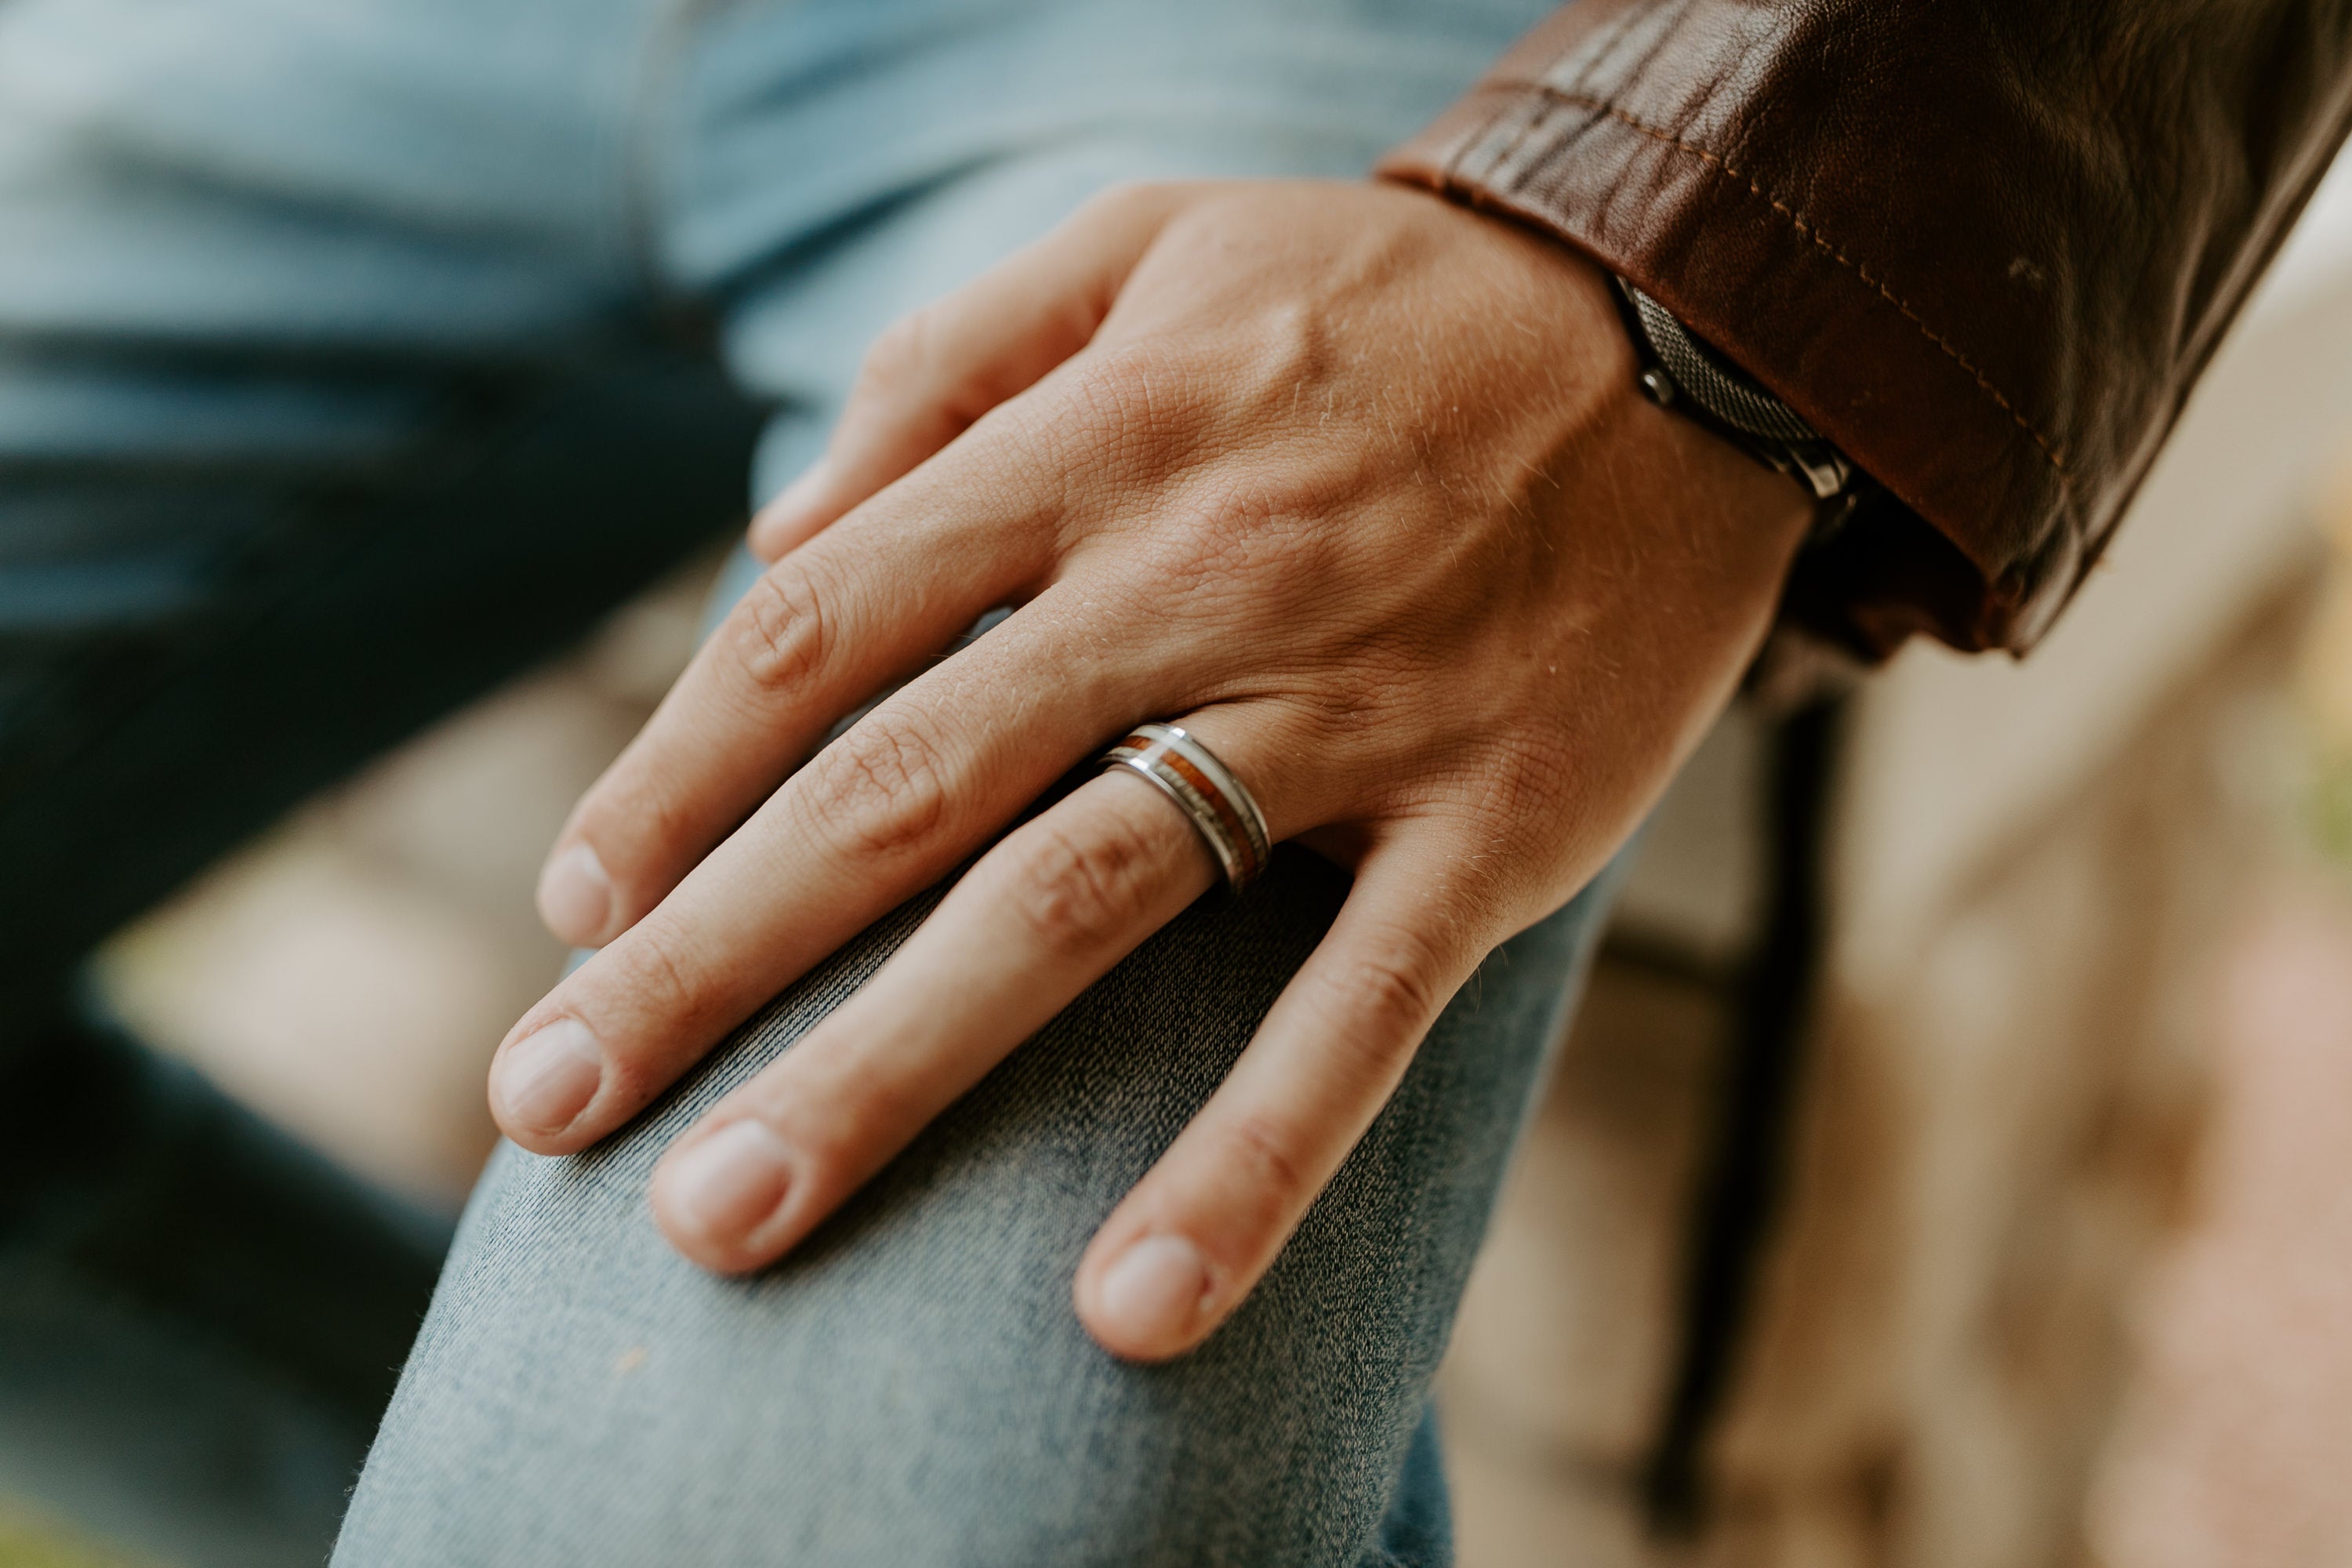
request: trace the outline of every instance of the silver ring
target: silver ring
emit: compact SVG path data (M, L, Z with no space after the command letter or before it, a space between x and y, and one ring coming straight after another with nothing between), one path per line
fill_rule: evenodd
M1179 805L1211 852L1232 890L1240 892L1265 870L1272 847L1261 811L1244 785L1202 742L1180 727L1155 722L1138 724L1099 760L1102 770L1127 768L1148 779Z

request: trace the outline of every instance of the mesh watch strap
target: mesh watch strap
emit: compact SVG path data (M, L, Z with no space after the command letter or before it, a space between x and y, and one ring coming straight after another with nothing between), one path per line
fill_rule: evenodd
M1663 305L1623 279L1615 281L1625 309L1629 331L1644 361L1641 380L1644 392L1661 405L1692 415L1773 468L1804 482L1819 500L1829 501L1846 492L1855 478L1853 467L1836 447L1782 402L1696 337Z

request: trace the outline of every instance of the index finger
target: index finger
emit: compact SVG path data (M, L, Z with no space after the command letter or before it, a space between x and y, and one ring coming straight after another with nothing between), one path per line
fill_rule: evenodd
M575 805L545 864L538 901L553 933L575 946L603 946L647 913L814 749L836 721L895 681L915 673L986 612L1024 595L1052 568L1053 538L1042 508L1046 493L1002 450L910 481L763 573L701 648L643 730Z
M1037 797L1133 712L1150 707L1151 669L1073 649L1063 628L1063 597L1098 607L1110 590L1093 583L1063 584L887 700L788 782L648 915L564 980L512 1029L492 1067L493 1108L509 1136L541 1153L571 1152L620 1125L758 1005L882 914L940 879Z

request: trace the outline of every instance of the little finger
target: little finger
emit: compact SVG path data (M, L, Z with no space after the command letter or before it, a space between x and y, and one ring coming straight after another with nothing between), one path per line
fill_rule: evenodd
M1372 851L1331 931L1282 994L1223 1085L1097 1234L1074 1280L1075 1305L1090 1333L1113 1354L1139 1361L1165 1360L1198 1345L1244 1301L1392 1092L1430 1026L1481 958L1488 942L1450 893L1448 858L1426 847L1391 844Z

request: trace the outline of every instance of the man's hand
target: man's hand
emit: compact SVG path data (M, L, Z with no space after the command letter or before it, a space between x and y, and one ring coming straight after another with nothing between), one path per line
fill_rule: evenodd
M497 1119L527 1149L567 1153L613 1131L779 989L987 843L1063 775L1142 719L1182 722L1252 787L1277 839L1298 837L1356 872L1342 914L1209 1105L1098 1232L1074 1284L1078 1313L1114 1353L1161 1359L1196 1345L1241 1302L1390 1093L1438 1012L1492 946L1566 902L1624 840L1728 694L1764 632L1808 512L1796 487L1637 396L1631 354L1599 271L1561 247L1414 191L1340 183L1125 189L881 340L824 461L754 521L752 545L773 563L567 824L541 883L541 908L559 936L604 948L517 1024L492 1068ZM667 1152L653 1188L660 1225L688 1257L719 1271L757 1269L784 1253L1006 1054L1212 883L1213 865L1185 818L1141 778L1102 774L994 844L873 981ZM912 681L799 769L839 716L908 676ZM1011 605L1011 619L961 652L930 662L983 612Z

